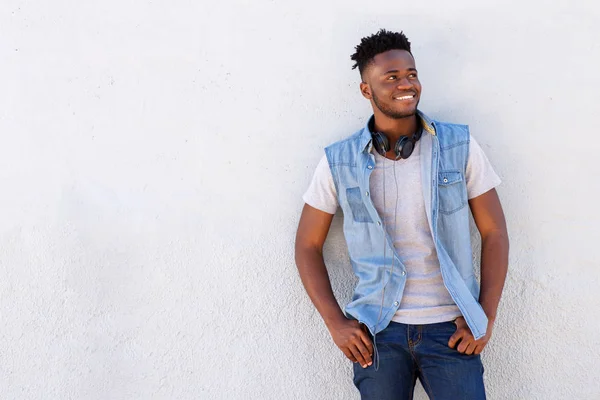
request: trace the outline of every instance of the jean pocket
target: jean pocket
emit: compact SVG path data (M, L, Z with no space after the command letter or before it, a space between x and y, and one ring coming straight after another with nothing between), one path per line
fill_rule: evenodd
M346 188L346 197L353 216L354 222L372 222L372 219L368 212L361 195L361 191L359 187L355 187L351 188Z
M467 205L467 198L466 187L463 181L463 174L457 170L439 171L438 177L439 209L440 213L447 214L451 214L458 211Z

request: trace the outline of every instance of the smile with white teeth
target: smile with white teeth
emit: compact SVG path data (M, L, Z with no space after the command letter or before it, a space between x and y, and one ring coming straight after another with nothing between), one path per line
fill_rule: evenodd
M416 96L414 95L405 95L407 96L395 97L394 98L394 99L399 100L409 100L414 98Z

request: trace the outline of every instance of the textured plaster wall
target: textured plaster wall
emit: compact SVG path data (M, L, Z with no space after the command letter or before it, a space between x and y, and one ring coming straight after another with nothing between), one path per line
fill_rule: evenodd
M197 1L3 1L0 5L0 311L0 399L306 399L335 400L360 398L351 381L351 365L336 347L302 287L293 260L293 243L304 191L325 145L360 128L369 114L369 106L358 93L358 73L351 70L349 56L360 38L382 27L405 31L412 41L423 86L422 110L439 119L469 124L505 183L499 188L511 236L510 270L493 340L483 355L489 399L600 399L600 311L598 241L600 235L598 155L600 148L596 118L600 99L599 6L590 1L418 1ZM342 305L350 299L353 282L338 214L328 238L325 255L336 295Z

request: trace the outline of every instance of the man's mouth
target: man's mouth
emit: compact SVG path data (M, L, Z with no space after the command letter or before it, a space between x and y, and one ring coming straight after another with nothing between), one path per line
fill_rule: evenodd
M406 95L396 96L393 98L396 100L402 100L400 101L410 100L414 99L416 96L416 94L404 94Z

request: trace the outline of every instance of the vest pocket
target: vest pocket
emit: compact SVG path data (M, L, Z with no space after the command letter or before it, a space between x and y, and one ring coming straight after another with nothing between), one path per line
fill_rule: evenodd
M346 188L346 197L353 216L354 222L373 222L364 203L361 195L361 191L359 187L355 187L351 188Z
M451 214L460 210L467 204L466 188L463 182L463 176L461 172L457 170L440 171L438 175L439 201L439 212L445 214Z

